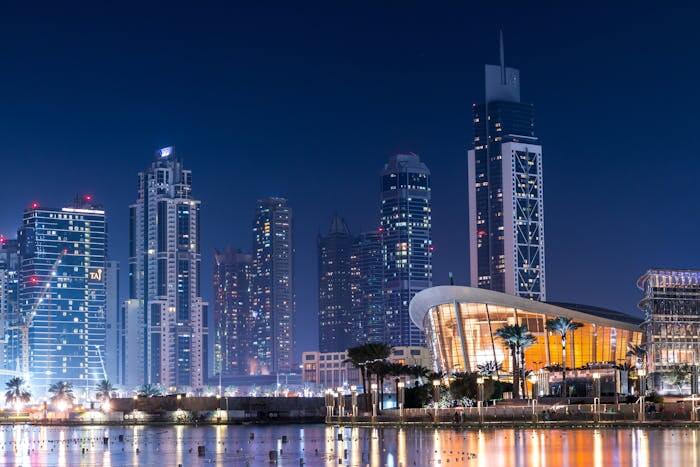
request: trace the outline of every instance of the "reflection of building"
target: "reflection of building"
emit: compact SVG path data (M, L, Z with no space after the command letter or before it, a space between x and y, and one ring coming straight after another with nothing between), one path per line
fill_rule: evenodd
M660 390L669 389L678 390L663 380L663 374L682 364L700 365L700 270L653 269L648 271L638 280L637 285L644 295L638 306L645 314L645 320L642 326L646 335L648 372L653 375L654 387Z
M253 251L253 264L251 297L253 314L255 321L252 345L254 365L251 369L251 374L287 373L294 370L293 359L293 330L295 306L293 275L292 211L285 198L266 198L258 200L253 229L254 240Z
M362 383L359 369L354 367L352 363L347 362L347 352L324 352L312 351L302 353L302 379L304 383L318 385L318 389L326 389L356 385L361 390ZM422 366L429 369L432 365L430 353L427 348L415 346L402 346L393 348L388 360L391 363L397 363L409 366ZM385 382L385 387L393 391L394 384L393 377L386 377ZM403 375L403 381L411 378Z
M474 132L473 149L468 152L470 264L471 285L542 301L546 300L545 285L544 223L542 163L542 148L534 132L534 107L520 101L520 87L519 70L505 67L501 41L501 66L485 65L485 102L473 106Z
M105 378L104 370L106 294L105 275L107 247L105 212L90 202L91 198L87 196L71 207L55 209L39 207L35 204L24 212L23 221L19 234L21 264L19 279L20 310L24 323L22 334L22 369L29 371L33 390L40 394L57 381L69 381L77 393L86 395L93 391L98 382Z
M353 310L352 314L355 321L353 328L356 334L354 340L357 344L372 343L381 343L385 342L386 323L383 308L383 272L382 239L381 232L363 232L355 238L351 259L352 289Z
M353 240L349 230L344 220L336 214L333 218L328 233L324 236L319 235L318 242L318 254L319 346L320 352L336 352L354 346L357 333L354 328L355 321L352 306L352 290L351 259Z
M386 343L395 346L422 345L423 341L422 333L410 320L408 308L410 301L415 294L432 285L431 203L430 173L427 167L416 154L399 154L391 157L381 174L381 203L380 214L383 239L383 255L384 263L383 282L384 306L386 329Z
M641 344L642 334L639 326L641 320L624 314L595 307L565 304L548 304L484 289L454 286L440 286L424 290L415 296L410 305L411 318L425 333L429 347L433 356L435 369L439 371L477 371L477 365L492 361L501 362L505 372L511 372L511 363L508 349L502 341L494 336L496 331L503 326L517 323L525 325L537 337L537 343L525 350L526 368L532 370L562 363L561 339L545 330L546 320L560 316L571 318L585 325L568 336L567 347L567 367L576 368L595 362L623 363L626 359L627 343Z
M251 355L250 343L252 338L252 318L250 308L250 284L252 256L227 247L223 252L215 251L214 276L214 318L216 335L215 352L215 373L224 377L248 374L249 362Z
M130 208L129 286L129 313L142 321L135 326L143 336L134 339L139 342L139 348L129 350L134 361L143 362L141 383L160 384L164 387L201 387L206 376L207 350L207 306L200 295L200 202L192 197L192 172L184 168L182 162L169 147L159 150L147 170L139 173L137 200ZM133 315L133 306L141 308Z

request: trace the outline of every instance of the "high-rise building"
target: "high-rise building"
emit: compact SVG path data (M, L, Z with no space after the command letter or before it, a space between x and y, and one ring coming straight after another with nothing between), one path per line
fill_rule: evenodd
M367 343L382 343L386 341L386 320L383 304L383 273L382 236L379 231L371 231L359 234L354 240L351 257L351 281L353 333L353 340L356 345Z
M140 348L127 350L128 359L127 366L141 364L142 378L130 384L148 383L161 385L166 388L179 387L201 388L206 377L207 353L207 305L201 297L200 282L200 202L192 197L192 174L170 147L159 150L149 168L139 174L139 188L137 200L130 208L129 299L125 311L127 328L136 327L140 335L131 338ZM127 368L126 373L134 376L134 368ZM133 318L139 319L139 323L133 323Z
M659 391L698 393L697 369L700 364L700 270L666 269L649 269L637 282L638 287L644 294L638 306L645 316L642 325L645 337L646 359L640 359L639 365L647 364L647 372L651 377L650 386ZM695 374L693 378L688 378L679 388L677 383L664 377L682 365L688 365Z
M354 345L355 334L353 327L354 322L352 306L351 271L351 260L353 239L345 221L335 213L327 234L318 236L318 294L319 312L318 316L319 332L319 346L320 352L341 352Z
M474 136L473 147L468 153L469 221L470 249L470 274L472 286L489 289L536 300L546 301L542 155L542 149L534 130L534 105L520 102L520 71L505 66L501 39L501 66L485 65L485 102L473 105Z
M383 238L383 280L384 306L387 344L394 346L421 346L424 341L422 333L411 321L409 315L409 302L416 293L432 285L431 197L430 180L430 173L427 167L416 154L399 154L391 157L381 174L381 231Z
M73 385L74 391L85 396L92 392L99 381L104 379L106 288L105 275L107 248L105 213L99 206L93 204L90 196L85 196L70 207L58 208L44 208L35 203L24 212L22 226L19 232L20 255L19 294L20 311L23 322L21 327L22 351L22 371L29 374L34 393L40 394L57 381L67 381Z
M20 262L18 241L0 236L0 335L2 339L0 346L0 364L4 370L20 371L21 361L20 317L18 292L19 288L19 268Z
M119 263L116 261L107 261L105 272L106 296L105 316L106 320L106 343L104 355L105 368L108 380L114 384L123 384L123 364L124 360L123 337L123 318L119 296Z
M292 212L286 199L270 197L258 200L253 228L253 256L252 307L255 324L252 344L253 358L251 373L261 375L293 372L294 368L293 348L294 340L293 331L295 307L293 267Z
M227 248L222 252L216 251L214 257L214 319L216 336L215 347L215 372L225 378L249 374L251 357L251 344L253 336L253 324L250 299L252 255L242 253L231 248Z

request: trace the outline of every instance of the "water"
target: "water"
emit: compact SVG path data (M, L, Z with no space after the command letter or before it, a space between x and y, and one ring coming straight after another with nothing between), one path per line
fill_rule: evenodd
M306 466L382 466L401 467L433 465L489 467L506 466L566 466L583 465L587 467L610 466L687 466L700 465L698 446L700 430L692 429L492 429L480 431L422 428L341 428L318 425L282 425L278 426L253 426L85 427L75 428L18 426L0 428L0 465L83 466L196 466L200 465L269 466L269 450L281 451L278 465L299 466L302 457ZM205 445L205 455L200 457L196 448ZM103 446L103 436L109 437L109 446ZM123 435L124 441L118 442L118 435ZM338 440L338 433L343 434L343 441ZM287 443L282 442L282 436L287 436Z

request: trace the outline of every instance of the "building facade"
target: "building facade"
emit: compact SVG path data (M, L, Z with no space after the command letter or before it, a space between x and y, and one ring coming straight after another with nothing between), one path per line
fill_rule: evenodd
M382 234L378 230L359 234L354 240L350 259L351 267L351 276L352 316L353 324L354 342L358 345L366 343L384 343L386 338L386 317L384 313L383 278Z
M542 149L534 130L534 106L520 101L520 71L505 66L501 41L501 66L485 65L485 102L473 106L474 137L473 146L468 155L469 225L470 277L472 286L489 289L540 301L546 300Z
M325 236L319 235L317 244L318 248L318 296L319 310L318 314L319 334L319 348L321 352L339 352L355 345L355 339L357 335L355 328L356 321L353 317L352 300L352 281L351 262L353 239L344 220L336 214L333 218L328 232Z
M20 313L19 306L19 272L20 262L18 241L0 236L0 328L3 338L0 344L0 364L4 370L19 371L21 367Z
M611 366L627 361L628 344L642 344L641 319L613 311L594 307L570 304L549 304L498 292L478 288L454 286L440 286L425 290L416 295L411 303L411 317L416 325L424 332L433 358L433 367L436 371L449 372L478 372L478 366L491 362L501 363L504 373L512 372L509 349L495 334L497 330L507 325L519 324L525 325L538 341L525 350L526 370L539 370L552 365L562 365L562 351L560 338L546 331L546 320L558 317L570 318L584 325L567 336L567 367L576 369L590 364L607 364Z
M34 204L24 212L22 226L19 232L19 241L21 264L19 272L19 306L22 322L20 328L22 372L29 376L33 392L41 394L57 381L65 381L72 384L75 392L86 397L94 391L98 382L105 378L105 337L107 242L105 212L91 201L91 197L85 196L70 207L58 208L44 208Z
M253 337L253 320L250 297L251 285L252 255L243 253L227 247L223 252L216 251L214 257L214 319L216 335L215 348L215 374L221 374L222 378L250 374L252 351L251 344Z
M430 180L430 171L416 154L399 154L391 157L381 174L381 196L380 215L382 239L384 308L386 331L386 343L393 346L420 346L423 342L423 336L419 329L411 322L409 315L409 303L415 294L432 285L431 195Z
M130 208L129 299L131 307L138 307L139 348L129 351L135 358L126 365L143 362L142 375L136 383L159 384L166 388L180 387L201 388L206 376L208 336L207 319L207 305L201 297L200 282L200 202L192 197L192 174L174 153L171 147L159 150L149 168L139 174L139 187L137 200Z
M253 228L253 254L252 307L254 319L254 333L252 343L253 358L250 373L260 375L291 372L295 370L293 354L294 336L293 332L295 308L293 264L293 252L292 211L286 199L272 197L258 200Z
M645 334L647 372L651 375L653 386L656 390L678 392L677 385L669 381L665 376L681 365L688 364L691 368L700 365L700 270L658 269L650 269L638 280L637 285L643 295L638 307L644 314L643 327ZM690 392L690 377L680 390L684 392Z
M119 289L120 284L119 275L119 263L116 261L107 261L105 271L106 298L105 313L105 335L106 342L104 356L106 374L109 381L116 385L120 385L124 384L123 373L124 350L122 345L123 343L123 327Z

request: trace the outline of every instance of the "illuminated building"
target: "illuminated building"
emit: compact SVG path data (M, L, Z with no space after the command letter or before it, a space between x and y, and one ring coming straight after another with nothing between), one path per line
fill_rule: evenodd
M182 162L169 147L159 150L149 168L139 174L137 201L130 206L129 295L127 327L135 327L140 335L130 337L139 347L126 350L128 357L126 373L130 375L131 384L159 384L165 387L184 387L201 388L206 375L207 355L207 305L200 295L200 202L192 197L192 172L184 168ZM139 323L128 324L130 318L137 318ZM132 378L139 369L142 377L136 379Z
M423 342L423 336L419 329L411 322L409 315L409 303L415 294L432 285L431 199L430 173L426 165L420 161L419 156L414 154L399 154L391 157L381 174L381 206L380 211L381 231L383 238L383 284L386 337L385 343L394 346L420 346Z
M377 230L360 234L354 239L350 261L351 265L351 276L352 314L355 321L353 325L354 343L358 344L371 343L385 343L386 323L383 305L383 272L382 235Z
M307 351L302 353L302 382L317 385L317 389L334 389L338 387L356 385L359 391L362 391L362 381L359 370L347 360L347 351L329 352ZM387 362L410 366L422 366L430 369L432 362L428 348L416 346L400 346L393 347ZM384 386L393 392L395 387L394 378L386 377ZM408 378L401 376L405 382Z
M338 352L355 345L355 322L352 311L352 289L351 261L353 240L345 221L336 214L333 218L328 233L324 236L319 235L318 242L318 275L319 311L318 315L319 325L319 348L321 352Z
M28 372L33 390L37 395L45 392L51 384L60 381L70 382L77 393L86 396L93 391L98 382L104 379L106 290L105 277L107 246L105 212L93 203L90 196L85 196L70 207L58 208L45 208L34 204L24 212L19 238L21 264L19 274L19 303L22 322L20 327L22 372Z
M123 324L123 318L119 296L119 263L116 261L107 261L105 270L106 298L105 316L106 322L106 343L104 353L105 368L108 380L115 385L120 385L124 384L123 376L124 366L124 354L123 337L124 331Z
M542 148L534 132L534 109L532 105L520 102L520 81L519 70L505 66L501 40L501 65L485 65L485 102L473 106L474 135L473 148L468 153L469 235L471 285L542 301L546 301L544 222L542 165Z
M227 377L248 374L251 355L251 344L253 329L250 300L252 256L227 247L223 252L216 251L214 257L214 319L216 335L215 348L215 373Z
M638 306L646 316L642 326L645 332L647 353L647 371L652 377L651 381L656 389L661 391L670 390L677 393L678 387L664 378L664 374L673 370L676 366L684 364L695 366L700 365L700 270L649 269L638 281L637 285L644 295ZM688 378L683 391L689 391L691 378Z
M18 298L19 282L18 278L20 261L18 241L0 236L0 336L5 336L0 345L0 364L5 370L20 371L21 338L19 333L20 315Z
M495 361L502 364L504 372L512 372L509 349L495 334L498 329L507 325L524 324L537 339L536 344L524 350L527 370L537 370L549 365L562 365L562 352L560 336L546 332L546 320L558 317L568 317L584 325L567 336L567 368L577 368L592 363L621 364L627 360L628 343L640 344L642 340L641 320L621 313L596 307L568 304L551 304L484 289L456 286L440 286L425 290L416 295L409 306L412 320L425 334L433 359L433 366L436 371L451 372L471 372L478 371L477 365Z
M292 211L285 198L270 197L258 200L253 229L254 241L252 283L252 308L254 319L254 330L252 344L253 360L250 374L262 375L295 371L293 360L293 327L295 307L293 264Z

